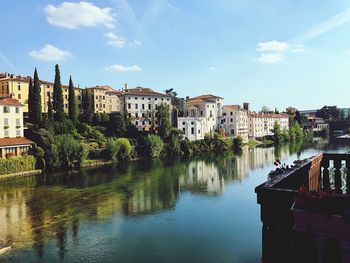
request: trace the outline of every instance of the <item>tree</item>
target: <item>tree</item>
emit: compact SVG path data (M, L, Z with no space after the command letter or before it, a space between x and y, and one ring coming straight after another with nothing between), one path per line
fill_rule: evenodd
M53 111L53 107L51 99L51 97L49 94L48 101L48 119L49 121L53 121L54 120Z
M182 98L178 98L177 95L178 95L177 92L175 92L173 88L172 88L165 90L165 92L166 94L171 96L172 105L176 107L178 111L179 116L183 116L184 110L184 99Z
M109 122L109 133L114 136L119 137L121 137L125 135L126 130L126 126L124 118L119 114L115 114L117 115L112 115Z
M262 106L261 113L273 113L273 111L266 106Z
M171 130L170 117L170 110L168 105L162 103L156 106L156 107L157 127L156 130L160 137L164 139L165 138L169 136Z
M75 91L73 83L71 76L70 75L69 84L69 108L68 106L69 119L75 123L76 123L77 119L77 112L75 96Z
M296 111L295 113L295 117L294 118L299 124L300 126L302 123L301 116L299 111Z
M145 146L148 155L153 158L159 157L163 149L164 145L163 141L162 140L159 136L152 134L148 134L146 138L145 139Z
M339 111L337 107L335 106L325 106L316 111L316 116L327 120L337 120L339 117Z
M32 113L33 117L31 121L34 123L32 124L40 125L38 124L42 123L42 116L41 97L41 92L40 81L38 75L37 69L35 68L34 74L33 93L31 104L33 105L32 110L33 110Z
M279 112L275 106L275 111L274 112L275 114L279 114Z
M53 92L53 108L55 112L55 121L63 121L65 118L64 107L62 89L61 80L59 66L57 63L55 66L55 76Z
M33 121L33 115L35 104L34 106L33 99L34 93L33 86L33 82L31 77L29 80L28 97L28 116L30 121Z

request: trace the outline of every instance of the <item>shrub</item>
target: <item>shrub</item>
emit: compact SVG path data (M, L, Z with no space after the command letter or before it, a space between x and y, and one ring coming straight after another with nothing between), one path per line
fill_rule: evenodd
M28 138L35 142L37 145L45 150L50 149L51 145L54 144L54 138L53 136L48 130L44 129L32 130L34 129L29 129L28 132Z
M101 118L101 114L99 113L95 113L93 116L93 122L94 124L98 124L101 123L102 119Z
M73 168L75 164L82 165L80 164L84 161L88 154L88 146L79 142L76 140L70 135L62 135L57 137L56 142L60 163L61 165L60 166L64 168Z
M242 148L243 144L243 140L241 136L239 136L233 139L233 146L234 150L237 150Z
M116 162L117 160L117 154L119 150L119 144L118 144L116 139L112 138L108 138L106 144L106 156L107 160L109 160L113 162Z
M0 175L15 173L16 173L33 170L35 169L36 161L34 157L35 156L28 156L24 157L15 157L7 159L0 159Z
M52 126L54 133L54 134L59 135L65 134L69 134L75 131L75 127L72 121L68 120L65 120L61 122L52 122Z
M148 134L146 138L145 139L146 152L151 158L159 157L163 149L164 145L164 143L160 137L156 135L152 134Z
M188 138L186 138L180 142L181 151L182 151L184 155L188 157L193 155L193 151L191 147L190 142Z
M123 162L128 161L131 157L132 146L127 138L119 138L118 140L117 138L118 151L116 156L118 162Z
M183 153L181 149L181 144L179 138L179 136L175 134L174 133L171 137L170 143L169 143L168 147L168 151L169 155L174 156L179 156L183 155Z
M101 122L104 123L108 123L110 120L110 116L106 113L101 113Z

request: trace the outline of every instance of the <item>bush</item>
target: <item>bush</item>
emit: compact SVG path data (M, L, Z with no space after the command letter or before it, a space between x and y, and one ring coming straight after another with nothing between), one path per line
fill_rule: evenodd
M106 144L106 156L107 160L109 160L113 162L116 162L117 160L117 154L119 150L119 144L118 144L116 139L112 138L108 138Z
M59 135L66 134L70 134L76 132L75 127L72 121L68 120L65 120L61 122L52 122L52 126L54 133L54 134Z
M81 165L83 161L84 161L88 154L88 146L79 142L76 140L70 135L62 135L57 137L56 143L61 167L66 168L73 168L76 164Z
M146 152L151 158L159 157L163 149L164 145L164 143L160 137L156 135L152 134L148 134L146 138L145 139Z
M54 138L53 136L48 130L44 129L32 130L34 129L29 129L28 132L28 138L35 142L37 145L38 146L44 149L44 151L51 148L51 145L54 144Z
M131 157L132 146L127 138L120 138L116 140L118 147L119 148L117 154L117 161L120 162L124 162L128 161Z
M25 157L15 157L7 159L0 159L0 175L15 173L34 170L36 165L36 161L34 157L35 156L27 156Z
M191 147L190 142L188 138L186 138L180 142L181 151L182 151L184 155L188 157L192 156L193 152L192 148Z
M181 144L179 138L179 136L175 134L174 133L171 137L170 144L169 142L168 149L168 154L172 156L178 156L176 157L183 155L183 153L181 149Z
M110 116L106 113L101 113L101 122L104 123L108 123L110 120Z
M243 140L241 136L239 136L233 139L233 146L234 150L237 150L242 148L243 144Z

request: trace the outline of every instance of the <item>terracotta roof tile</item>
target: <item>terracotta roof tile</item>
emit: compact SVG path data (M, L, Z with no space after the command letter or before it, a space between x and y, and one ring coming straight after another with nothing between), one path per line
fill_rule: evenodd
M289 115L285 114L264 113L260 113L252 112L250 114L249 112L249 117L258 118L289 118Z
M18 100L8 97L0 97L0 105L16 106L22 106L22 105Z
M153 96L158 96L167 97L171 97L171 95L166 95L168 94L156 92L149 88L139 87L135 87L137 88L132 88L124 90L123 94L128 95L136 95Z
M31 145L35 143L24 137L19 137L17 138L0 138L0 147L3 146L12 146L21 145Z

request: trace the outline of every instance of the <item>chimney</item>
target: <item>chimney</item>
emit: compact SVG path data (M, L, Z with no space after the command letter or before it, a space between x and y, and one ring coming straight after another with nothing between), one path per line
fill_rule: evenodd
M128 88L128 84L126 82L124 85L124 89L127 90Z
M190 97L188 96L186 96L186 100L189 100Z
M244 110L249 111L249 103L245 102L244 101L243 106Z

